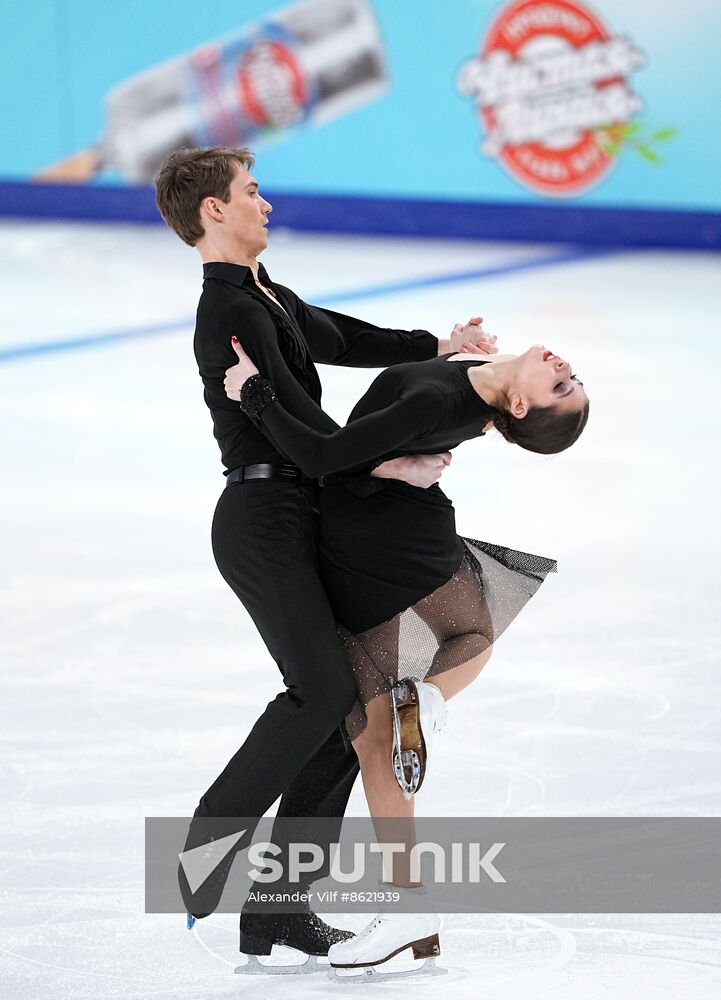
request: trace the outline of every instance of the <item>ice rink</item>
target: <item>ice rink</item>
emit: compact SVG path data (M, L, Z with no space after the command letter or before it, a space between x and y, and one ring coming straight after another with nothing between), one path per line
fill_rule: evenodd
M446 978L346 987L315 976L259 980L237 977L237 916L213 915L188 934L182 916L144 914L144 817L188 815L279 687L280 675L212 559L209 524L224 478L191 346L201 271L198 256L162 227L5 223L0 224L0 405L2 416L2 602L0 994L10 1000L276 998L291 990L301 998L444 993L460 1000L592 999L713 1000L721 995L721 915L448 915L440 938ZM498 816L718 816L721 810L721 733L718 592L721 258L713 254L649 251L579 253L564 247L314 236L275 231L263 260L272 276L308 299L389 327L426 328L445 337L455 322L480 313L503 352L518 353L537 342L570 360L592 399L588 427L574 449L546 458L510 447L495 433L459 447L441 485L454 501L460 533L556 558L558 569L505 634L479 680L454 701L418 804L418 814ZM376 372L322 368L325 408L342 422ZM366 814L361 784L357 781L348 812ZM335 922L358 929L369 917L357 914Z

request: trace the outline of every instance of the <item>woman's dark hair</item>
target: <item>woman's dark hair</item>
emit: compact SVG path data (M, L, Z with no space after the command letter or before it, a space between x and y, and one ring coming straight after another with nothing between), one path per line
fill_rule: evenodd
M587 423L589 411L589 402L587 399L582 410L558 413L554 406L542 407L531 407L523 419L518 419L507 411L497 410L493 418L494 426L506 440L528 450L541 454L555 454L568 448L577 440Z

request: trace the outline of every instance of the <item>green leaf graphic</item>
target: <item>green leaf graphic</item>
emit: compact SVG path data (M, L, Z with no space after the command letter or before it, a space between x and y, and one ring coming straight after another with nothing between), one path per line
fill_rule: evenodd
M623 123L610 124L594 129L599 147L607 156L618 156L624 147L636 150L643 158L652 163L659 164L664 162L663 158L652 148L655 143L665 142L675 137L678 133L678 129L674 126L670 126L650 132L647 124L642 118Z
M635 147L638 151L648 162L659 163L663 162L660 156L647 146L641 143L636 143Z

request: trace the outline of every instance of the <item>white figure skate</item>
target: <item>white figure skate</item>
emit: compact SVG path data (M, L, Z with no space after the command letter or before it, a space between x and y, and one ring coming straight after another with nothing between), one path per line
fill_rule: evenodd
M328 976L332 980L345 983L358 982L367 982L372 979L387 981L394 979L447 974L447 969L436 967L436 958L440 953L439 933L441 922L439 914L417 913L380 913L369 925L354 938L331 946L328 953L331 966ZM424 964L418 968L396 972L378 972L375 968L407 949L411 947L414 959L425 959ZM355 975L352 970L363 970L362 975Z
M423 781L432 744L433 734L443 729L447 719L446 702L439 688L432 683L423 681L418 682L407 678L396 683L391 690L391 699L393 734L392 765L394 773L406 799L417 792Z

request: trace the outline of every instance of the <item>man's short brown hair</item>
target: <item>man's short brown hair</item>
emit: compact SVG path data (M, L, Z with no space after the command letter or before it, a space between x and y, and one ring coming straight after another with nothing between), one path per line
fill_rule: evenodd
M155 179L156 201L162 217L171 229L188 245L194 246L205 234L200 218L199 208L203 198L215 197L224 202L230 199L230 186L237 173L238 164L250 170L254 163L254 156L248 148L202 147L179 149L170 154L163 163Z

